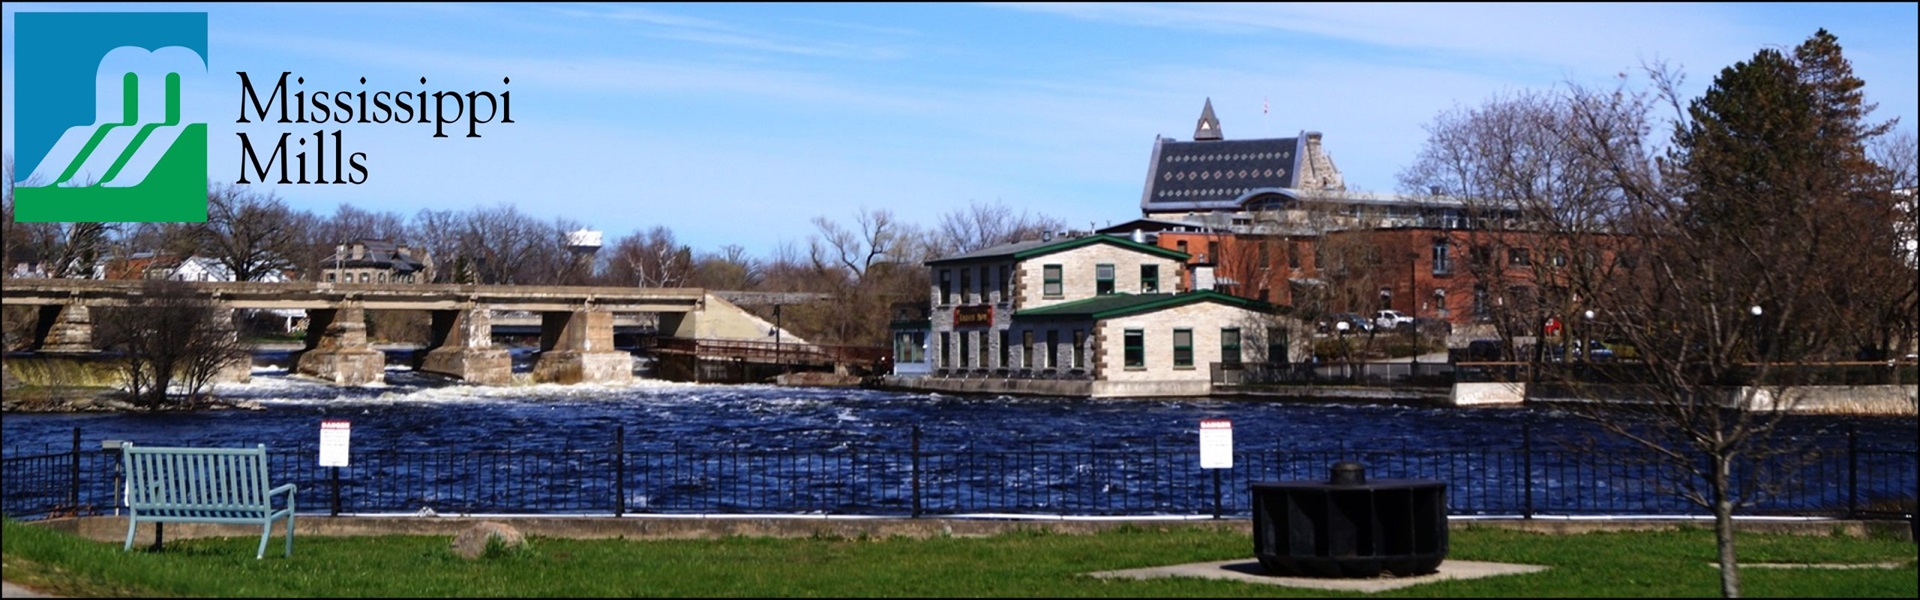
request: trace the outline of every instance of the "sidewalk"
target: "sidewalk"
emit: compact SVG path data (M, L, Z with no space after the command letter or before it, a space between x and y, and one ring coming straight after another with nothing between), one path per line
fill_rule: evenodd
M20 586L10 581L0 581L0 598L49 598L58 597Z

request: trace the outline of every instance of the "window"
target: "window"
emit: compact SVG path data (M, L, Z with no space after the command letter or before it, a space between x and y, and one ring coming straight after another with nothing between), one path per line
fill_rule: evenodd
M1032 331L1025 331L1023 334L1023 366L1026 368L1035 368L1034 335Z
M337 277L335 273L330 272L326 274L326 282L335 282Z
M1436 275L1442 275L1451 274L1452 267L1449 255L1449 247L1446 241L1442 240L1436 240L1432 246L1432 273Z
M1114 265L1110 264L1100 264L1096 266L1096 294L1101 295L1110 294L1114 292L1114 276L1115 274Z
M1257 254L1257 263L1260 269L1266 269L1270 267L1270 259L1268 245L1264 240L1255 241Z
M1209 241L1207 244L1207 251L1206 255L1209 261L1218 263L1219 241Z
M386 283L387 279L386 273L379 273L377 279L378 283Z
M1188 253L1188 242L1185 240L1176 240L1176 251L1183 253Z
M1043 298L1059 298L1063 296L1063 292L1061 283L1062 269L1061 265L1043 265Z
M1289 356L1288 350L1289 338L1286 328L1270 327L1266 331L1266 361L1270 364L1284 364L1288 362Z
M1157 265L1141 265L1140 270L1140 289L1141 293L1158 293L1158 270Z
M940 343L939 368L948 368L952 365L951 358L951 341L949 332L941 332L939 339Z
M1473 291L1472 309L1473 315L1477 318L1485 318L1490 316L1490 307L1488 303L1488 290L1484 284L1475 284Z
M369 283L370 279L369 273L365 272L359 273L359 279L361 283Z
M1004 302L1011 298L1010 279L1010 266L1004 264L999 266L999 277L998 281L999 299Z
M961 304L966 304L970 302L971 286L971 269L961 269L959 273L959 295Z
M1472 250L1472 262L1475 267L1485 267L1492 264L1493 253L1491 248L1484 246L1475 246Z
M1301 252L1298 241L1290 241L1288 244L1288 252L1287 259L1289 269L1301 269L1300 256Z
M990 367L989 359L991 348L989 333L981 330L980 334L978 352L978 366L983 369Z
M960 359L959 368L968 368L971 354L969 342L973 336L973 332L961 332L959 342L959 355Z
M1086 333L1082 330L1076 329L1073 333L1073 346L1071 352L1071 364L1072 368L1077 369L1085 368L1085 364L1083 350L1086 339Z
M1551 253L1550 262L1551 266L1556 267L1565 267L1567 264L1567 254L1563 251L1554 251Z
M1241 363L1240 346L1240 331L1236 328L1223 328L1220 335L1221 351L1221 361L1226 364L1235 365Z
M1524 267L1530 265L1529 249L1525 248L1510 248L1508 253L1509 255L1509 266L1518 267Z
M1058 330L1048 330L1046 336L1046 345L1043 351L1046 359L1042 361L1042 367L1049 368L1057 367Z
M999 351L998 355L999 359L998 364L999 368L1005 368L1009 367L1010 345L1011 347L1010 330L999 330Z
M1144 336L1142 330L1125 330L1124 335L1124 366L1128 368L1145 368L1144 351Z
M938 276L939 280L940 296L940 304L951 304L951 297L950 299L951 290L950 271L945 269L941 269Z
M1173 333L1173 362L1175 367L1193 367L1192 331L1188 329L1175 329Z

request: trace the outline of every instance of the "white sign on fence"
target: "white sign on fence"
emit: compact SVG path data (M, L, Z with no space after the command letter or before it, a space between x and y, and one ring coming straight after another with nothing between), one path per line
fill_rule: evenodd
M342 467L349 466L350 422L346 420L323 420L321 424L319 452L319 465L325 467Z
M1200 449L1200 466L1204 469L1232 469L1233 463L1232 423L1227 419L1201 419L1199 433Z

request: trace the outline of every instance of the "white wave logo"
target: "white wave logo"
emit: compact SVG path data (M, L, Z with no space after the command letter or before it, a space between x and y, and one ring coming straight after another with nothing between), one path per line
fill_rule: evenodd
M104 55L96 72L96 118L94 124L69 128L35 168L29 181L41 181L48 186L73 186L132 187L143 182L189 125L181 119L180 92L198 81L203 72L201 56L188 48L172 46L153 51L125 45Z

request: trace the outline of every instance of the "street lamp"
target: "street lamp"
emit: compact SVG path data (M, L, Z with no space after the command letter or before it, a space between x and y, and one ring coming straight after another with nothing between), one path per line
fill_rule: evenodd
M1761 324L1761 318L1763 314L1763 308L1757 304L1751 306L1749 311L1753 318L1754 330L1755 335L1752 343L1754 348L1755 362L1759 362L1764 356L1764 351L1761 346L1762 329Z
M1588 309L1583 314L1585 321L1583 331L1583 338L1581 351L1583 358L1587 363L1591 363L1592 341L1592 326L1595 315L1594 310Z
M1338 332L1342 357L1343 369L1345 375L1351 380L1351 370L1350 355L1347 343L1345 339L1350 326L1349 322L1343 318L1334 325Z

